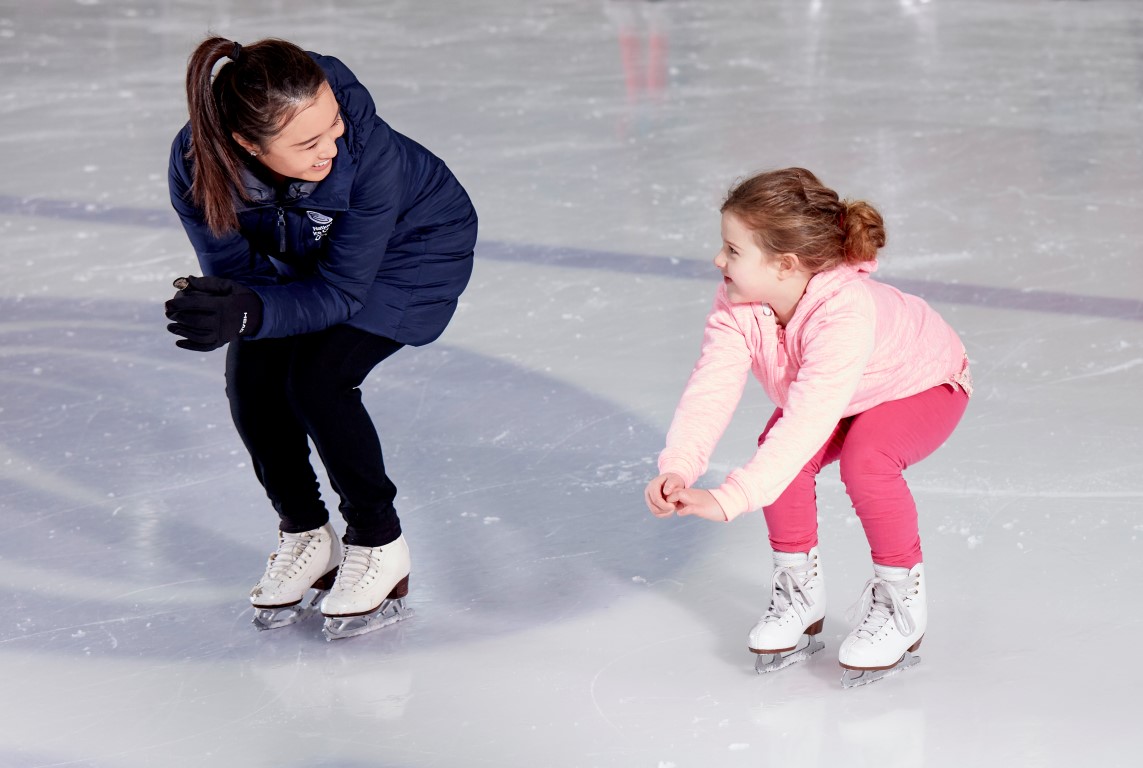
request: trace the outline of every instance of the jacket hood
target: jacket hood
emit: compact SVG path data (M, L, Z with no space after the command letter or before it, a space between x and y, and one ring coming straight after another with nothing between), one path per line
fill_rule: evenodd
M341 108L346 127L346 131L342 138L351 155L356 158L360 156L377 122L377 113L375 104L368 90L359 82L354 74L338 58L309 53L322 68Z
M808 283L806 290L795 314L801 316L803 308L810 311L834 296L845 287L853 282L867 279L878 267L876 260L872 260L855 264L844 264L831 270L814 275Z

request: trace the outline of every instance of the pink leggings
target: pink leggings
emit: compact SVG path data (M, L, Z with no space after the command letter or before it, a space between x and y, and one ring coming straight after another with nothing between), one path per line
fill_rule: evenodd
M776 501L764 508L772 549L785 552L805 552L817 545L816 476L824 466L840 460L840 474L869 542L874 563L909 568L922 561L916 505L901 472L932 453L948 438L966 410L968 395L962 390L943 384L906 398L883 403L859 414L842 419L830 437ZM760 445L783 412L779 408L771 417L758 441Z

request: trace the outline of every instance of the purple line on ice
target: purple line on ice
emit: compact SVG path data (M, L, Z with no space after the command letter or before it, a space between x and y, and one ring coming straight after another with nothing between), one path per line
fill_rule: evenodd
M878 275L878 279L930 301L1017 310L1143 321L1143 300L1083 295L891 277ZM534 264L694 279L713 278L714 269L708 260L684 260L625 253L498 242L481 242L477 257Z
M930 301L1003 309L1143 321L1143 300L1073 294L878 276L884 281ZM686 260L628 253L491 241L481 241L478 245L478 258L579 269L586 269L687 279L702 279L711 277L713 269L707 260ZM111 206L70 201L0 195L0 214L82 221L101 224L157 228L178 227L174 211Z

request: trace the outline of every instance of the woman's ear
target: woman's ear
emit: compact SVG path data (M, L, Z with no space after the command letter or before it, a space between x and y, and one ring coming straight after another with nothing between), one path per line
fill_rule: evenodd
M256 156L260 154L258 146L244 139L241 135L236 132L232 132L232 137L236 143L240 145L242 149L252 155Z

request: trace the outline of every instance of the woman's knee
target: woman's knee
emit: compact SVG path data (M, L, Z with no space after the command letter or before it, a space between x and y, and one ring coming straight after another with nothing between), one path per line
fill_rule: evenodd
M290 370L285 384L287 395L294 407L304 412L315 406L322 407L347 397L360 398L360 392L354 383L348 382L335 371L321 369L317 366L301 365L293 365Z

